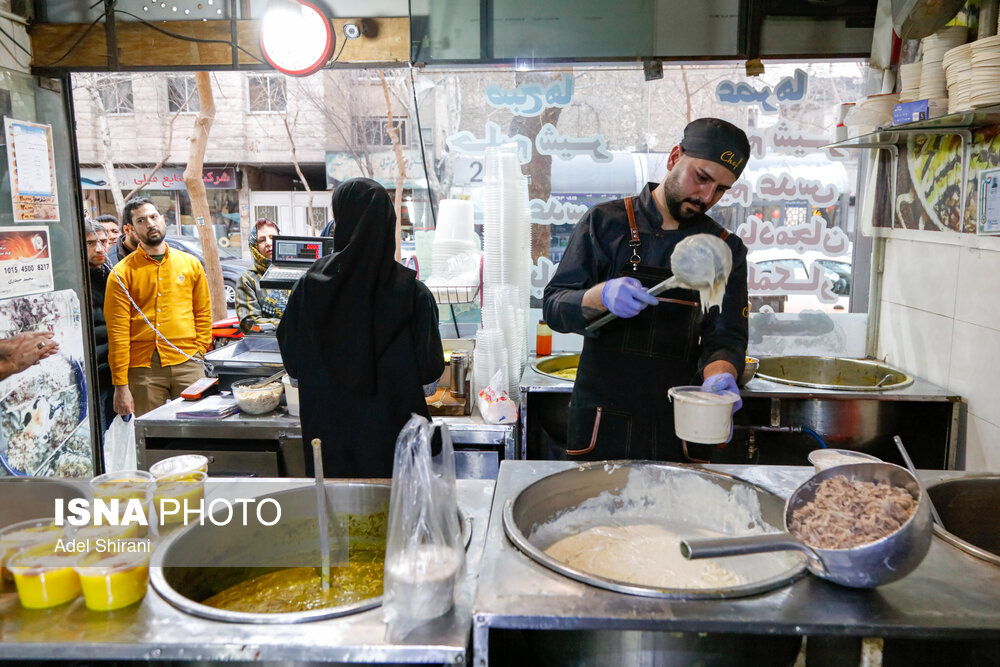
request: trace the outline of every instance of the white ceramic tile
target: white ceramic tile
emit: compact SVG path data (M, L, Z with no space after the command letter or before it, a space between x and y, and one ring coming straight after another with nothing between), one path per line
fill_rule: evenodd
M963 248L960 253L955 313L955 319L995 329L1000 330L1000 294L998 290L1000 275L1000 251L993 251L975 248Z
M954 331L948 387L968 400L970 414L1000 426L1000 386L997 381L1000 377L1000 330L992 329L957 321L954 324Z
M1000 473L1000 427L977 417L970 415L967 424L965 453L963 470L978 472Z
M883 278L882 299L948 317L954 317L955 300L960 248L931 243L897 240L891 240L887 243Z
M951 359L953 320L921 310L883 301L878 335L877 356L886 360L890 364L938 385L948 386L948 376Z

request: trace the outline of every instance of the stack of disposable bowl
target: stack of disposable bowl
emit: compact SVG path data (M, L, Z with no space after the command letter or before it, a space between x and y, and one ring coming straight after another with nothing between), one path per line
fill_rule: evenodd
M972 50L972 43L965 43L948 50L944 55L942 63L946 77L948 93L948 113L954 113L971 109L972 75L971 64Z
M455 303L471 300L479 284L479 269L480 245L474 230L474 206L470 200L445 199L439 202L435 233L432 248L432 274L427 283L441 302Z
M483 203L484 225L484 327L502 329L507 353L507 389L512 399L517 400L520 376L527 358L527 313L529 308L531 267L530 244L530 216L526 178L522 175L516 145L511 144L486 149L485 157Z
M922 40L922 47L923 51L919 99L928 99L937 100L943 103L947 99L946 78L942 63L946 52L966 42L968 38L968 28L964 26L948 26L927 37Z
M910 102L920 99L920 86L922 62L918 61L913 63L903 64L899 67L900 85L899 102Z
M972 43L971 50L970 106L975 108L1000 104L1000 35L983 38Z

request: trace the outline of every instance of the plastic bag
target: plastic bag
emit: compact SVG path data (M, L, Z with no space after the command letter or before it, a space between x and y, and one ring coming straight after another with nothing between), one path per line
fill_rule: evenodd
M137 469L137 462L133 415L129 415L127 421L120 415L116 415L105 433L103 449L105 472L114 472Z
M478 395L478 405L480 414L487 423L496 424L504 424L516 422L518 415L516 405L509 397L507 391L503 388L506 383L503 369L501 367L493 376L489 385L480 391Z
M446 424L433 425L421 416L413 415L401 432L396 443L387 534L383 592L383 611L390 636L401 639L421 625L448 612L454 605L456 584L464 573L465 558L458 513L454 457L451 440ZM436 425L441 429L441 452L432 457L431 440Z

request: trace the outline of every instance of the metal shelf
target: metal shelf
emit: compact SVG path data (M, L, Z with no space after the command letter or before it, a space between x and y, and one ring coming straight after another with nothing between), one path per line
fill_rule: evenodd
M898 145L908 137L918 135L954 135L960 137L962 153L962 170L960 178L960 204L959 219L963 221L966 208L968 169L972 139L972 130L988 124L1000 123L1000 105L996 105L883 128L876 131L824 146L823 148L847 148L886 150L891 154L891 202L895 202L898 164ZM890 227L895 227L895 215L893 215Z

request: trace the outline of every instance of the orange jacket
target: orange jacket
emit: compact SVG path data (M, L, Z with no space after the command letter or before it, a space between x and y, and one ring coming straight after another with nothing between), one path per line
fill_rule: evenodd
M120 261L108 279L104 305L109 344L109 362L112 374L112 382L115 386L128 385L128 368L150 367L153 350L158 351L162 367L181 363L187 360L157 336L130 302L126 291L160 333L186 354L192 356L207 352L211 344L211 305L206 275L200 261L190 254L168 247L162 262L155 262L141 247Z

